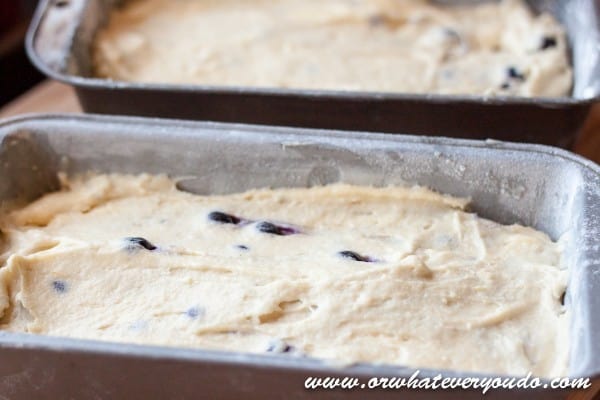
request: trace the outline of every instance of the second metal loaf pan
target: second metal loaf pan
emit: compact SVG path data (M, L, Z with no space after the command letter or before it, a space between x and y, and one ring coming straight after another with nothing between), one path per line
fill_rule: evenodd
M166 85L118 82L91 77L90 47L96 30L106 22L110 11L120 1L112 0L73 0L63 1L41 0L27 39L27 49L34 64L49 76L74 86L83 109L87 112L205 120L362 131L398 132L481 139L490 138L502 140L532 142L567 147L572 144L589 111L591 104L600 96L600 56L597 49L600 42L599 18L600 4L593 0L528 0L533 10L551 12L566 28L572 53L575 80L572 96L561 98L528 98L402 94L233 87Z

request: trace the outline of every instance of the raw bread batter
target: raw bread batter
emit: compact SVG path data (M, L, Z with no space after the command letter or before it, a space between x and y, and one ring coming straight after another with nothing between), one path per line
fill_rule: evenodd
M422 0L139 0L129 2L114 11L107 26L99 31L93 46L95 73L99 76L118 80L142 82L371 91L422 93L536 96L568 96L572 79L564 30L549 14L533 15L522 0L510 0L467 6L445 6Z
M566 272L560 269L561 249L543 233L518 225L504 226L463 211L466 200L439 195L424 188L376 188L341 185L304 189L257 190L228 196L198 196L178 191L171 180L163 176L102 175L72 182L63 191L51 194L2 217L4 266L0 270L0 311L3 330L103 340L285 354L290 357L306 355L344 363L372 362L520 375L530 371L541 376L557 376L567 372L567 315L560 299L565 288Z

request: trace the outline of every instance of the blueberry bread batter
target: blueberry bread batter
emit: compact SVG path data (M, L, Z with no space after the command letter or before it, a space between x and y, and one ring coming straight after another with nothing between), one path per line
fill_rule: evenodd
M424 93L533 96L569 96L572 79L564 30L554 18L548 14L534 15L523 0L506 0L467 5L442 5L438 2L418 0L134 0L113 11L106 27L100 30L92 47L96 76L124 81L187 84Z
M373 188L338 184L307 189L265 189L224 196L199 196L177 191L173 181L164 176L99 175L65 182L65 188L2 216L3 266L0 270L0 300L1 328L10 331L81 338L263 353L283 353L291 357L310 356L344 363L371 362L519 375L530 371L541 376L563 375L567 364L567 316L560 300L565 288L566 272L561 269L561 249L544 234L521 225L504 226L464 211L466 200L440 195L423 188Z

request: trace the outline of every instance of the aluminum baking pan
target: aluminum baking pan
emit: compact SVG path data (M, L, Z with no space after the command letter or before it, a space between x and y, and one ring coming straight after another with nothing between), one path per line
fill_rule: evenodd
M341 181L358 184L421 184L442 192L473 198L473 208L481 215L505 223L519 222L545 231L555 239L564 234L570 238L565 251L571 274L565 302L571 311L569 376L600 378L600 182L600 166L570 153L546 146L427 137L256 126L90 115L23 117L0 123L0 198L4 201L24 197L32 199L55 187L57 170L72 174L88 171L138 173L145 172L198 177L186 185L199 193L229 193L257 187L306 186ZM0 394L11 399L49 398L292 398L431 398L480 398L481 391L307 391L302 384L307 376L355 376L364 379L375 376L410 376L415 370L401 367L362 365L339 369L312 359L120 344L0 332ZM565 392L543 390L506 392L490 391L486 398L564 398ZM440 371L423 370L421 374L434 375ZM445 376L465 376L457 372L447 372Z
M47 75L73 85L84 111L105 114L120 114L319 128L437 135L441 131L447 136L477 139L493 138L503 140L532 142L567 147L573 143L594 102L600 96L600 3L593 0L528 0L534 10L545 10L556 16L567 29L574 66L574 84L571 96L562 98L527 98L406 94L235 87L169 85L119 82L91 77L90 47L96 30L105 23L111 9L120 0L41 0L26 39L28 53L33 63Z

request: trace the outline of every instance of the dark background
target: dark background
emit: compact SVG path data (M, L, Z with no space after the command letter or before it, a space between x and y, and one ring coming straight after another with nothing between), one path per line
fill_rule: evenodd
M24 48L24 37L32 14L38 0L0 0L0 107L39 82L44 78L28 61Z

